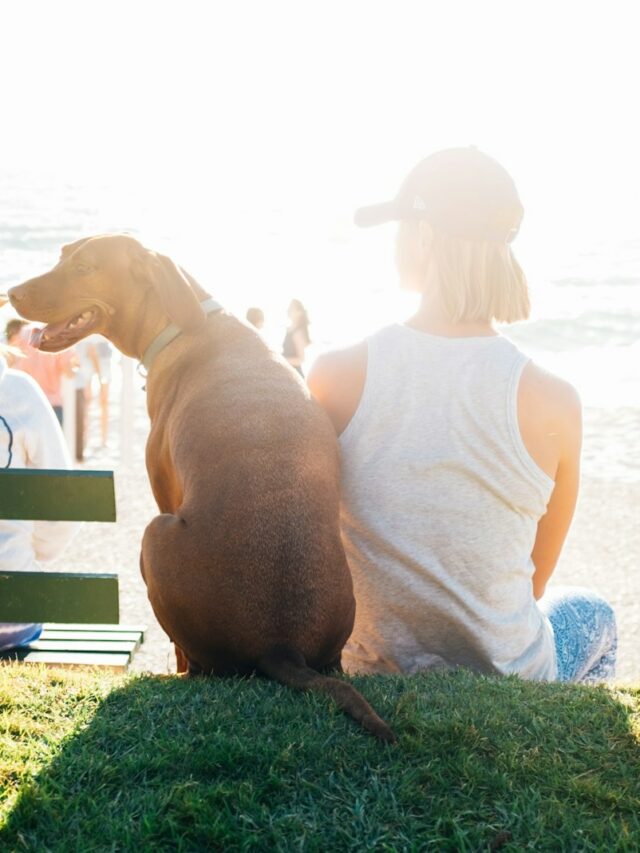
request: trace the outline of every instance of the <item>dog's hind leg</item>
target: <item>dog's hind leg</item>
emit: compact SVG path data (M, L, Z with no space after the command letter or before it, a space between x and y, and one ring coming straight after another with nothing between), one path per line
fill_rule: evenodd
M179 673L191 672L193 668L184 642L186 638L180 633L180 628L189 622L185 614L188 610L190 593L181 570L184 563L191 558L187 552L188 540L184 532L184 526L180 519L173 514L165 513L155 517L148 525L143 536L140 563L141 572L146 585L149 599L156 617L164 630L175 645L177 669Z
M197 667L198 672L193 671L193 667L190 663L187 657L181 648L176 644L174 644L175 655L176 659L176 672L179 674L199 674L200 671ZM140 554L140 567L141 575L147 584L147 573L145 570L145 550L144 546Z
M316 670L323 675L339 674L344 672L343 671L341 660L341 653L338 657L329 663L320 667Z
M188 658L179 646L174 644L176 660L177 673L181 674L184 673L190 673L190 668Z

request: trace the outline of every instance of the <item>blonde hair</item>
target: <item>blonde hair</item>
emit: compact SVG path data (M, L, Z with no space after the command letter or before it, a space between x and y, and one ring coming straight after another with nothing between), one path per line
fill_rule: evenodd
M444 308L451 322L492 322L511 323L527 319L530 313L529 293L526 278L511 249L508 244L480 241L472 241L446 236L434 228L429 253L436 268L439 293Z

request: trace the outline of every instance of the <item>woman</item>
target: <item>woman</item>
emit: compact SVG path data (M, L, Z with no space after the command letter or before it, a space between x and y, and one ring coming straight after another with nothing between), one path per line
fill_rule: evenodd
M524 214L513 180L497 162L472 147L436 152L413 168L393 202L359 210L355 221L362 226L399 219L396 260L402 284L421 293L420 309L405 324L389 326L353 347L321 356L309 376L310 389L330 415L340 439L343 462L342 528L357 600L356 624L343 658L348 671L411 672L436 666L467 666L484 673L517 673L529 679L600 680L614 674L616 639L614 614L606 602L586 590L570 590L544 595L571 522L577 497L581 435L581 406L571 385L539 368L493 328L493 322L514 322L529 317L527 282L509 247Z
M59 423L43 392L33 379L22 371L8 369L3 351L0 347L0 468L70 468L71 464ZM76 523L9 520L0 520L0 570L23 571L40 570L42 561L52 560L59 555L78 527ZM28 644L40 635L42 625L34 623L0 623L0 650Z
M309 320L305 307L299 299L292 299L288 308L289 325L283 343L282 355L303 376L302 366L304 362L305 352L310 343L309 328Z

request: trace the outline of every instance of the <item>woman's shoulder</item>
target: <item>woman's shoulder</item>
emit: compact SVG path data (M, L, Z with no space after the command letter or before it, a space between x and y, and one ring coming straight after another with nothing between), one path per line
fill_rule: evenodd
M335 374L340 376L344 375L344 371L351 373L357 372L362 369L366 370L367 352L367 341L364 340L351 345L327 351L317 356L312 367L312 372L322 377L329 377Z
M323 353L316 358L307 376L307 383L314 398L324 407L333 423L337 433L340 434L346 427L356 410L362 395L366 378L368 349L366 340L355 344Z
M571 383L536 364L530 360L525 365L521 377L519 389L520 400L533 409L541 407L547 413L563 419L570 419L580 415L581 411L581 401L578 391Z
M582 409L579 394L572 384L529 360L524 367L518 389L518 419L521 435L529 452L542 468L555 478L558 464L562 464L578 469L582 439Z
M399 324L393 324L381 328L363 340L347 346L326 351L316 357L309 375L310 381L321 386L327 383L331 386L334 382L340 384L363 383L366 377L369 350L373 346L386 345L388 340L395 343L398 331L402 328Z

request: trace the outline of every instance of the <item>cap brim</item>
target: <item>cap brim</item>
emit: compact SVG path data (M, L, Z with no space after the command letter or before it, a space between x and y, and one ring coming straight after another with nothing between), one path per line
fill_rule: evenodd
M359 227L370 227L399 219L398 218L395 201L394 201L363 207L357 210L354 215L354 223Z

